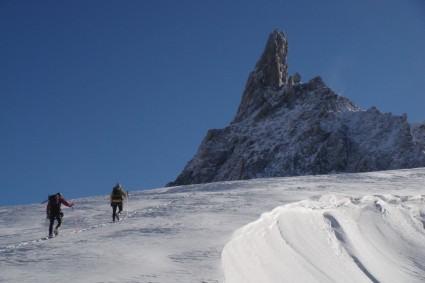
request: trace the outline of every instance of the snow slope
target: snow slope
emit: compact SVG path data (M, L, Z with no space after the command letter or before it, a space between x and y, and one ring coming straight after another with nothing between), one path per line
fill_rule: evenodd
M271 213L264 214L261 219L239 230L236 236L224 249L223 258L227 282L376 282L425 282L425 255L424 218L425 210L422 197L374 196L368 196L361 198L338 198L329 194L317 201L303 201L274 209Z
M61 237L45 241L44 205L0 207L0 282L276 282L423 282L425 278L425 203L423 195L425 168L367 173L263 179L186 186L146 191L131 192L125 219L117 223L111 223L111 214L107 195L75 200L75 211L64 207L65 218Z

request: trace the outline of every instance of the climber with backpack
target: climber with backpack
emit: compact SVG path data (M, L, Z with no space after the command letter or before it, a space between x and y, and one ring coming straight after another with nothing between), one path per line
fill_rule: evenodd
M48 203L46 209L47 217L50 221L49 230L49 238L53 238L53 233L54 233L56 237L59 233L59 230L62 224L62 219L64 215L61 209L61 204L63 204L68 207L73 207L74 203L69 203L63 198L62 194L58 192L58 193L49 196L48 199ZM58 223L54 230L53 229L55 219L56 219Z
M127 197L127 195L124 191L119 183L117 183L113 188L111 193L110 196L110 201L113 211L112 217L112 221L115 222L115 220L119 221L120 220L119 215L123 210L123 199ZM118 214L117 212L117 208L119 209Z

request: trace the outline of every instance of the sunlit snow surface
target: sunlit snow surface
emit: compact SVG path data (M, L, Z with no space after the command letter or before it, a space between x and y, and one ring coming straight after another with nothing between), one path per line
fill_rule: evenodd
M64 207L65 216L61 237L45 241L46 231L44 205L0 207L0 282L276 282L425 282L425 203L424 199L425 169L418 169L355 174L264 179L188 186L147 191L131 192L125 219L117 223L111 223L111 212L107 195L89 198L72 200L70 196L64 196L75 203L75 210Z

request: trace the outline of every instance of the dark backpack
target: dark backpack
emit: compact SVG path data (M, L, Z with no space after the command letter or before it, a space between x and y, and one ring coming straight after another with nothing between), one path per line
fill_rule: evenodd
M59 215L60 213L60 203L59 196L55 194L56 195L50 195L48 198L48 205L50 214L55 215Z
M115 200L122 200L122 196L119 188L118 187L114 187L112 193L112 199Z

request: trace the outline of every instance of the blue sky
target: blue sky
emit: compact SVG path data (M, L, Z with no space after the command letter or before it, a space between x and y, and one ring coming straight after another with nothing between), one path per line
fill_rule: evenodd
M226 127L236 113L247 78L262 52L270 32L277 28L285 32L289 45L289 73L299 72L305 82L318 75L336 92L349 98L365 110L373 106L384 112L400 115L407 112L410 122L425 121L425 2L420 0L297 1L64 1L0 0L0 180L5 193L0 199L0 206L42 202L48 194L60 191L69 199L81 197L108 194L115 183L120 182L127 191L158 188L175 179L194 154L209 129Z

